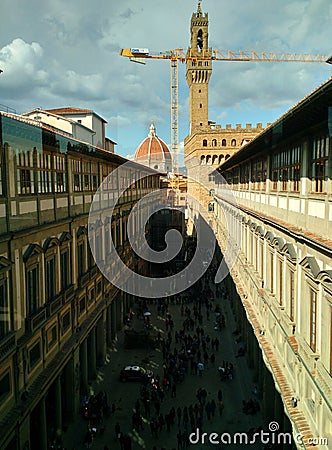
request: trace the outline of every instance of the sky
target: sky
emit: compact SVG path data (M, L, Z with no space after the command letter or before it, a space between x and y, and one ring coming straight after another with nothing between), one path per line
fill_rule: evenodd
M118 54L121 48L141 47L157 52L178 48L188 49L190 39L190 21L192 13L197 10L197 0L120 0L8 0L1 0L0 12L0 69L4 70L0 77L0 109L11 108L19 114L37 107L47 109L70 106L91 109L107 121L107 136L117 143L116 152L130 159L140 143L148 134L151 120L155 123L157 135L170 144L170 64L168 60L147 60L146 65L135 64ZM202 11L209 13L209 47L222 51L250 50L283 53L304 53L332 55L332 0L201 0ZM261 123L265 126L276 119L332 75L332 66L324 63L275 63L214 61L209 87L209 119L222 125L231 124ZM181 143L189 131L188 89L185 78L185 64L179 64L179 139Z

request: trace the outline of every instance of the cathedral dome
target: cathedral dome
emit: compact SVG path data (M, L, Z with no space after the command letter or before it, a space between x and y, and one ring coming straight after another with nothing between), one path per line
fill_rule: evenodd
M156 135L156 129L152 121L150 128L150 131L147 138L145 138L137 148L135 153L134 160L142 164L154 169L165 172L168 172L172 170L172 156L170 151L168 147L165 142Z

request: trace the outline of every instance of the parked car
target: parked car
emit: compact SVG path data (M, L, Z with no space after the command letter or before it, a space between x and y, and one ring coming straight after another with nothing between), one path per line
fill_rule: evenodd
M131 366L126 366L121 370L120 377L120 381L124 382L127 381L136 381L147 382L151 380L153 376L153 372L142 367L135 365L129 365Z

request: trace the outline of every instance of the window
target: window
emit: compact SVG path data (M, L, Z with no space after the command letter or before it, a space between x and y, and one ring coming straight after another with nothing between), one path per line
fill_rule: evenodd
M236 146L236 141L237 140L233 139L231 141L231 146L234 147Z
M40 341L38 341L29 351L29 366L31 370L40 360L41 356L41 348Z
M317 333L317 292L312 289L313 288L309 288L310 294L310 337L309 335L310 341L310 347L314 353L315 351L316 353Z
M90 162L86 161L82 161L82 168L83 186L83 190L86 191L90 191L91 189L90 170Z
M33 267L29 268L26 273L26 290L27 312L27 316L30 316L36 312L39 306L39 296L40 292L39 285L39 266L38 264Z
M222 139L222 146L224 146L225 148L226 144L226 139Z
M78 192L82 190L82 182L81 161L79 160L72 160L72 164L73 182L73 190L76 192Z
M61 281L61 290L65 290L71 283L71 279L70 260L70 252L69 248L68 248L60 252L60 261Z
M279 268L279 288L279 304L282 305L283 305L283 263L280 259L278 262Z
M81 298L79 302L79 315L80 315L85 311L86 305L86 300L85 296Z
M69 311L63 315L62 318L62 331L63 333L68 330L71 324L71 312Z
M289 176L289 155L290 155L288 150L284 150L277 153L272 156L272 189L277 191L278 187L278 182L280 178L281 181L281 190L286 192L287 188L287 184Z
M64 155L53 155L54 173L55 178L54 183L54 191L59 193L62 192L66 192L67 190L66 170L65 157Z
M300 169L302 150L300 146L295 146L291 148L290 153L290 178L291 184L290 188L292 192L299 192L300 190Z
M249 189L249 179L250 167L248 163L246 164L241 165L240 170L240 178L241 188L246 190Z
M33 162L33 151L28 151L26 152L22 152L16 155L17 173L17 188L18 194L22 195L33 194L35 193Z
M38 192L43 193L51 193L52 191L52 170L51 172L52 164L52 157L50 153L48 153L44 152L44 153L40 155L38 163L40 169L38 173Z
M57 325L55 324L47 330L47 349L49 350L56 344L57 340Z
M321 193L326 192L325 184L325 180L328 175L328 167L329 145L329 137L321 137L317 138L313 141L311 161L311 176L312 184L311 191L317 193Z
M56 266L56 255L54 254L50 257L47 258L45 262L45 289L46 301L49 301L55 296L56 292L56 273L57 275Z
M78 275L79 277L83 275L85 271L85 257L84 244L83 242L79 242L77 248L77 255L78 271Z
M274 291L274 255L271 251L270 256L270 290L272 294Z
M212 139L212 146L215 147L217 146L217 140L216 139Z
M203 141L203 147L207 147L207 141L205 138Z
M289 315L291 320L294 321L295 313L295 280L294 273L291 269L289 272Z
M267 173L267 159L265 158L261 158L253 161L251 170L252 172L252 189L258 190L261 189L265 189Z

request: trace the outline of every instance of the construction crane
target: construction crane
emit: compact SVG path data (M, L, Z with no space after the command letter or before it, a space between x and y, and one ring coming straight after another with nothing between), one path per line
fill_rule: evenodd
M176 174L178 170L178 73L178 62L184 63L190 60L195 61L202 61L206 60L219 61L261 62L305 62L320 63L324 62L332 64L332 57L325 55L299 53L301 54L291 53L284 53L245 51L230 51L222 52L218 50L207 51L203 50L199 55L191 53L190 48L185 54L183 48L177 48L169 51L151 52L146 48L125 48L120 50L120 55L129 58L131 61L142 64L146 64L146 59L163 59L170 60L170 96L171 118L171 149L173 157L173 170Z

